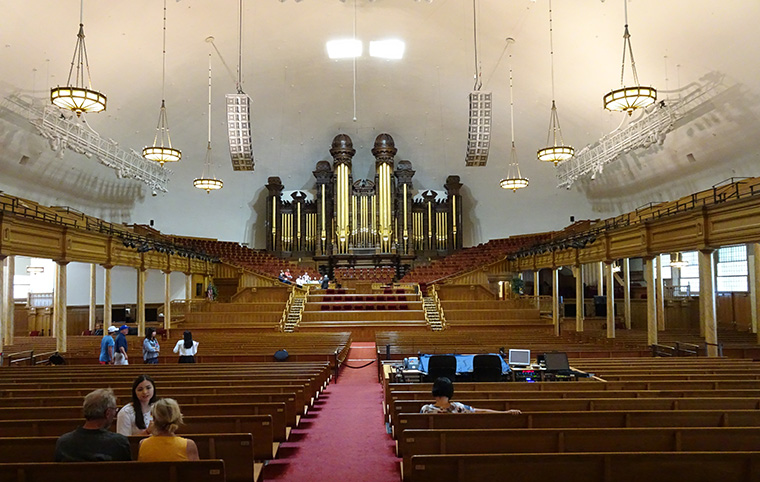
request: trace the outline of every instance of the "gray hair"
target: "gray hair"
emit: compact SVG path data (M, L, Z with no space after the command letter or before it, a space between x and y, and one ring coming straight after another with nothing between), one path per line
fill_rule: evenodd
M109 389L99 389L91 392L85 396L83 406L83 412L85 420L91 420L106 419L106 411L110 408L116 408L116 397L112 389L108 388Z

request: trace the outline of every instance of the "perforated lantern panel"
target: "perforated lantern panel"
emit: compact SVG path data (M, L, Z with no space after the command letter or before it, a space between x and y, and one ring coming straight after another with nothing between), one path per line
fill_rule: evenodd
M487 162L490 144L490 136L492 113L492 92L487 92L475 91L470 93L469 97L470 103L468 136L466 156L466 166L485 166Z
M252 146L252 141L250 117L250 98L246 93L226 94L227 110L227 121L229 148L233 170L238 171L254 171L254 158Z

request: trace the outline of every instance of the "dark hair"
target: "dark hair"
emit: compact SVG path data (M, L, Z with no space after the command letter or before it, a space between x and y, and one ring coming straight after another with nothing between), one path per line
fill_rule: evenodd
M149 340L151 339L153 334L156 332L155 328L149 327L145 329L145 338Z
M454 393L454 389L453 384L449 378L443 377L438 377L434 382L432 390L432 395L435 397L443 397L452 398Z
M184 339L184 349L188 349L192 348L193 344L193 342L192 335L190 331L185 331L183 335Z
M135 425L142 430L146 429L144 421L144 416L142 410L142 406L136 394L136 389L138 385L144 381L150 382L153 387L153 395L149 402L152 405L156 400L156 392L154 379L148 375L143 374L137 377L133 383L131 393L132 404L135 414Z

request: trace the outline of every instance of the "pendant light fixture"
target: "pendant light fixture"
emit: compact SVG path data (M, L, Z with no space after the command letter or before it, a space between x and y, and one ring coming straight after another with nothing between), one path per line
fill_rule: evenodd
M226 94L228 143L233 171L254 171L254 155L252 145L251 122L251 99L242 89L242 82L243 10L243 0L239 0L239 42L238 75L235 94Z
M672 268L677 268L681 269L689 265L688 261L683 260L681 252L670 253L670 263L669 263Z
M477 33L477 0L473 0L473 27L475 62L475 83L472 91L469 95L469 122L465 161L465 166L483 166L487 165L491 136L492 100L492 93L479 90L482 86L482 75L478 56Z
M71 110L79 117L84 112L100 112L106 109L106 96L92 89L89 66L85 43L85 37L83 25L83 0L80 0L80 22L78 36L66 85L67 86L52 88L50 98L52 103L61 108ZM73 85L71 75L75 75Z
M166 0L164 0L163 13L163 39L162 62L162 98L158 121L155 135L153 145L149 147L145 147L142 152L143 157L149 160L157 162L162 165L167 162L178 162L181 158L181 151L172 147L170 138L168 121L165 103L166 46Z
M639 85L635 62L633 54L628 26L627 0L623 0L625 11L625 19L623 55L621 74L621 88L613 90L604 96L604 108L611 111L618 111L627 112L630 116L637 109L645 107L654 103L657 98L657 92L654 88ZM624 80L626 49L629 52L634 84L634 87L625 87Z
M517 189L526 188L529 184L529 180L521 176L517 156L515 144L514 125L513 89L513 82L512 69L510 65L510 104L511 126L511 145L510 162L507 173L507 178L500 180L500 186L504 189L510 189L515 193Z
M223 181L216 178L213 174L212 156L211 135L211 71L211 53L209 52L208 87L208 139L206 155L204 163L204 169L201 177L194 179L193 184L196 188L205 190L208 193L213 190L220 190L223 186ZM210 43L214 41L213 37L209 37L205 40Z
M549 22L550 44L551 70L552 103L547 141L547 147L541 149L537 151L537 157L539 161L552 162L556 165L560 162L573 157L575 148L564 145L555 99L554 59L552 13L551 0L549 0Z

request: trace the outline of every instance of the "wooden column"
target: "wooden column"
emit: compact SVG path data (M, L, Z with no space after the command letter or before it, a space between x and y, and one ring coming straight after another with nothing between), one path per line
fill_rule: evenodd
M171 271L165 271L165 289L164 312L164 329L169 329L171 325L171 278L170 280Z
M137 268L137 299L136 308L137 310L136 317L138 332L138 336L144 336L145 332L145 283L147 272L141 268Z
M554 328L554 335L559 336L560 332L560 328L559 321L560 315L559 286L558 277L559 269L555 267L551 269L552 277L552 317Z
M584 300L583 277L583 264L579 264L574 267L576 299L576 332L584 332L584 310L585 304Z
M96 305L97 301L96 294L96 264L90 264L90 285L89 320L89 329L92 333L95 329L96 319ZM107 334L107 329L108 328L104 327L104 334Z
M604 262L598 262L598 269L597 292L597 296L604 296Z
M3 348L6 340L4 335L5 327L5 321L3 316L5 303L1 294L4 293L5 263L5 256L0 256L0 365L2 364L2 360Z
M534 297L536 309L540 309L540 269L534 270Z
M665 331L665 323L664 282L662 273L663 265L662 267L663 259L662 253L656 257L657 268L656 266L656 289L657 311L657 325L658 331Z
M714 250L710 249L699 250L700 299L700 318L702 322L704 336L707 343L715 344L718 342L717 333L717 323L715 293L714 260ZM717 346L707 345L707 356L718 356L718 351Z
M752 332L758 335L758 342L760 345L760 334L758 331L758 310L759 312L758 300L760 292L760 260L757 258L760 253L760 243L752 243L748 245L748 253L752 253L748 258L750 261L748 269L749 275L749 280L751 303L751 328Z
M185 298L188 302L193 299L192 280L192 274L190 273L185 273L186 278L185 279ZM189 311L189 306L185 309Z
M657 309L655 289L654 262L654 257L643 257L643 264L644 277L647 288L647 343L650 346L658 343L657 322Z
M604 266L604 282L607 286L607 338L615 338L615 285L612 273L612 261L608 262L605 261Z
M3 288L2 294L3 300L3 310L0 315L4 320L2 327L2 338L5 344L10 345L14 344L15 316L15 306L13 293L14 287L15 263L15 256L9 256L4 260L5 266ZM0 351L2 351L2 347L0 344Z
M54 316L53 325L53 335L56 339L56 351L64 354L67 350L67 269L68 261L56 261L56 275Z
M624 315L625 326L627 330L631 330L631 309L630 286L630 267L629 258L625 258L621 260L621 266L623 273L623 293Z
M104 266L104 307L103 326L104 334L106 334L108 327L112 326L112 266Z

